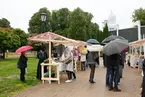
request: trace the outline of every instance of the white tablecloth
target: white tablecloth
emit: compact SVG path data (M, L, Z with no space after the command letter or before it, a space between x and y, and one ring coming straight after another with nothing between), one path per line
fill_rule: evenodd
M59 65L59 71L63 71L66 70L66 64L64 64L61 62L55 62L53 59L52 63L58 63Z

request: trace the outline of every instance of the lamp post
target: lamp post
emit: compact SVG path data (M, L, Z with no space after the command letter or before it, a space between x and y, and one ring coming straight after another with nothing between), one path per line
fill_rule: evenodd
M42 28L42 33L45 32L45 28L46 24L45 26L46 22L46 13L42 12L44 13L41 13L41 17L42 25L43 30Z

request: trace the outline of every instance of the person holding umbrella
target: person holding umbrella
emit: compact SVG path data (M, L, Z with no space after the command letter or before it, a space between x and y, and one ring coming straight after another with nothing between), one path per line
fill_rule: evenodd
M27 62L28 58L26 56L25 52L34 48L31 46L23 46L19 48L18 48L15 53L21 53L21 54L18 61L17 66L18 69L19 67L20 71L20 79L22 82L26 82L25 79L25 75L27 66Z
M100 56L97 55L97 51L94 51L88 48L87 61L88 66L89 64L90 70L91 68L89 82L91 83L95 83L94 79L95 69L98 57ZM99 44L99 42L95 39L91 39L87 40L87 42L90 46L94 44Z
M18 69L19 67L20 71L20 80L23 82L25 82L25 75L27 66L27 62L28 58L26 56L25 52L21 52L21 54L18 61L17 66Z
M142 64L143 75L141 88L141 97L145 97L145 75L144 77L145 73L145 58Z
M118 83L119 71L119 61L120 57L119 54L125 49L123 48L127 48L128 46L128 42L120 39L116 39L112 41L107 44L103 47L103 52L102 50L103 54L104 54L108 56L109 56L109 63L107 64L110 68L111 71L110 76L111 74L109 86L109 91L113 90L116 91L120 92L121 91L118 87ZM113 85L113 79L114 81L114 88Z

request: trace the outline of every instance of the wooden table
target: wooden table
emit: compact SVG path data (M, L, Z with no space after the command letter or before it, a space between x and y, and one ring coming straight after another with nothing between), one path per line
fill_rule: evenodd
M59 63L42 63L41 66L41 72L42 76L41 79L43 84L45 80L49 81L49 84L51 84L51 81L54 80L58 81L58 84L60 84L60 80L59 67ZM51 75L52 74L51 71L52 73L51 68L52 66L56 66L56 78L52 78ZM49 76L50 77L44 77L44 66L48 66L49 70L48 68Z

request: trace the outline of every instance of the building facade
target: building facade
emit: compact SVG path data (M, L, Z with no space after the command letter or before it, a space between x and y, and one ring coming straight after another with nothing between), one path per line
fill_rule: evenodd
M121 36L128 40L130 42L132 42L138 40L138 27L133 27L133 28L119 29L118 32L118 36ZM141 39L144 39L145 37L145 26L141 26ZM115 31L108 31L113 35L117 35L117 30L113 30Z

